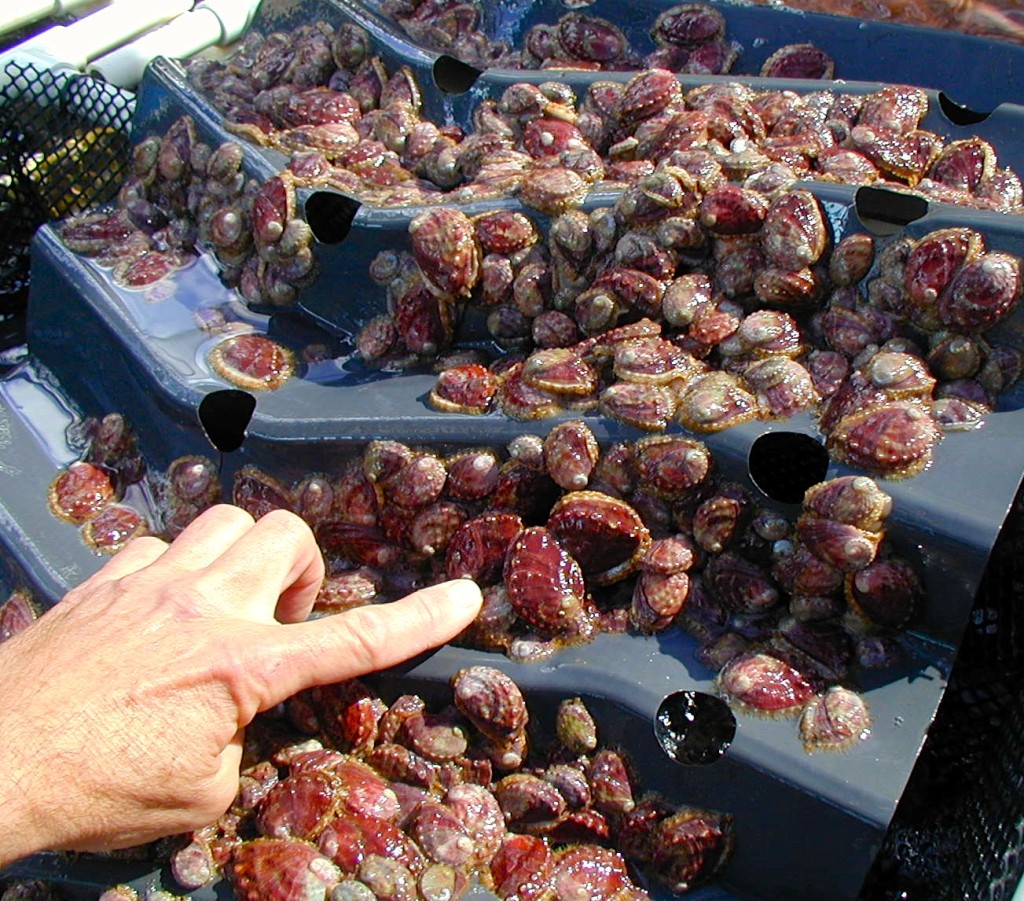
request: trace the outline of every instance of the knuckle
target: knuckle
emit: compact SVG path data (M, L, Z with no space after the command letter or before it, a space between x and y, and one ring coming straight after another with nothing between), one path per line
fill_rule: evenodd
M260 519L258 524L261 528L272 529L280 533L282 537L297 542L303 542L312 536L311 529L301 517L290 511L283 509L275 509L266 514Z
M154 550L161 550L166 549L167 543L162 539L154 535L142 535L132 539L119 553L124 556L130 555L136 555L147 556Z
M236 523L252 525L254 521L252 515L240 507L231 504L221 503L208 508L201 514L201 518L212 521L216 525L229 525Z

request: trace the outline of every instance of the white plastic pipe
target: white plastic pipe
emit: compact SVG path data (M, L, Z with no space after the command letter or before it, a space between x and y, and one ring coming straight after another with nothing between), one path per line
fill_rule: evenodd
M126 88L135 88L141 79L146 65L157 56L185 59L209 47L229 44L237 40L248 26L259 4L259 0L205 0L191 11L89 63L85 71L114 85Z
M191 10L194 0L115 0L111 4L68 25L53 26L8 51L14 54L25 53L58 60L79 70L83 69L88 62L146 31Z
M6 0L0 12L0 35L9 33L22 26L46 18L67 15L84 6L93 4L96 0Z

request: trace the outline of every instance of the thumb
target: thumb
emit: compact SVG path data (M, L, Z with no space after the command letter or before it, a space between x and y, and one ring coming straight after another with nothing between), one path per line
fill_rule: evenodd
M253 662L255 671L261 674L264 687L258 709L265 710L306 688L340 681L387 668L452 639L471 623L479 611L482 601L480 589L471 580L459 579L424 588L394 602L367 605L319 619L274 627L274 640L254 651L261 658Z

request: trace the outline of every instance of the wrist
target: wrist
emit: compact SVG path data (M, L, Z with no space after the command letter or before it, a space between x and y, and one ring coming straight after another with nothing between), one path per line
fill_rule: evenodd
M5 776L0 789L0 808L4 809L5 828L0 831L0 867L4 867L30 854L46 849L48 842L43 838L44 832L40 827L31 801L26 797L22 787L9 779L9 772L4 767ZM0 752L0 762L6 756Z
M25 856L48 848L52 840L45 827L40 779L43 775L42 769L54 763L34 757L33 743L29 740L33 726L26 716L27 705L19 704L12 691L4 699L4 703L13 702L0 711L0 810L4 811L3 826L0 830L0 866L5 866ZM0 685L8 683L6 669L2 664L10 658L9 648L0 647Z

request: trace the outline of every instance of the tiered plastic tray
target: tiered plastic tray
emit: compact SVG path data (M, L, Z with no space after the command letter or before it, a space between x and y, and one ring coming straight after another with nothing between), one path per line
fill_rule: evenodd
M360 325L382 309L383 293L365 289L368 263L381 248L405 246L411 210L360 207L343 242L316 246L320 278L301 293L299 309L272 315L252 310L222 283L207 256L148 291L119 289L104 270L67 250L55 228L43 227L34 241L28 359L0 381L0 537L10 559L10 582L23 582L49 604L104 562L80 540L75 527L54 519L47 507L46 490L57 471L77 457L68 429L84 416L116 411L129 416L149 465L158 470L183 454L211 454L197 411L206 395L228 386L205 362L215 338L196 327L196 312L226 303L242 324L295 346L314 341L332 350L275 391L260 394L242 447L220 458L224 486L243 465L256 465L288 482L310 471L336 470L374 438L387 438L439 448L503 445L521 434L544 434L557 419L525 424L503 417L437 413L425 401L436 376L425 371L386 373L366 368L353 355L351 338ZM908 653L902 663L860 679L875 721L870 739L840 754L806 754L791 722L739 715L735 739L723 757L710 766L683 766L662 752L652 728L659 705L674 692L714 693L713 674L694 659L695 642L677 629L654 636L604 635L591 644L564 649L542 664L518 664L493 654L448 646L381 679L404 690L429 692L468 663L485 662L509 672L540 709L569 695L582 695L598 714L606 741L623 746L637 763L641 783L674 799L730 812L736 820L738 847L720 882L693 895L700 898L856 898L901 798L943 694L986 562L1024 474L1023 389L1017 386L979 430L945 435L927 472L884 485L895 501L887 532L895 549L919 566L928 596L907 637ZM732 37L753 47L813 38L837 58L837 72L866 83L796 83L794 89L873 90L882 82L909 81L935 88L927 126L950 138L980 133L998 149L1001 164L1018 169L1023 110L1002 102L1016 88L987 74L972 85L954 62L977 51L977 39L761 8L724 6ZM228 140L216 110L191 90L179 64L161 59L147 71L134 124L134 139L161 133L182 113L194 117L204 142ZM762 435L779 434L821 440L814 422L807 414L782 423L750 423L704 438L722 472L792 518L799 509L762 491L750 476ZM388 54L431 73L438 54L414 47L372 10L339 3L266 2L253 27L265 31L319 18L370 23ZM154 865L43 856L16 870L53 879L85 895L106 881L163 884L168 878ZM1024 257L1024 218L936 205L902 230L915 237L947 225L967 225L985 234L988 246ZM835 238L867 228L855 188L808 183L828 211ZM464 102L476 101L531 73L487 71L479 75ZM641 437L637 430L591 413L585 418L602 444ZM954 84L956 101L996 112L979 122L957 125L940 91ZM251 178L267 178L284 165L281 155L250 146L245 164ZM991 337L1024 349L1024 311L1018 310ZM989 61L1012 71L1022 49L984 42ZM469 111L435 89L427 94L456 122ZM224 897L231 891L222 881L195 894L197 898ZM552 11L541 4L516 21L519 28ZM630 22L648 19L654 8L630 6ZM470 213L513 202L506 199L464 207ZM461 340L480 341L470 320ZM872 41L873 57L855 39ZM613 200L595 194L591 207ZM847 471L832 463L828 477ZM588 75L565 75L583 85Z

